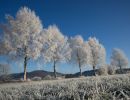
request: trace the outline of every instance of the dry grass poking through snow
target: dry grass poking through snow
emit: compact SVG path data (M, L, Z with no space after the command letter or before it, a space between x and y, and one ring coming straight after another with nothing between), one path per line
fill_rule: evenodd
M44 81L31 82L19 83L14 83L4 84L0 84L0 100L129 100L130 96L130 75L128 74L124 75L125 74L121 75L104 76L88 77L84 78L66 79L62 80Z

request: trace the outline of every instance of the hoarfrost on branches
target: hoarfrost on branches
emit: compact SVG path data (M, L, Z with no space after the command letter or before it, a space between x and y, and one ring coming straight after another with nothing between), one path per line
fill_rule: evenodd
M82 37L78 35L79 36L76 36L72 38L70 38L69 43L70 41L70 46L72 50L71 56L71 60L73 63L78 64L78 66L80 70L80 76L82 76L82 69L81 71L82 67L83 67L89 64L90 56L90 51L91 53L90 48L87 42L84 41Z
M56 64L60 62L68 61L70 59L71 55L71 50L69 46L68 39L68 38L63 35L60 31L56 25L52 25L48 27L47 31L47 35L48 39L46 40L48 40L46 44L47 45L43 45L46 46L42 48L44 49L43 52L43 56L45 61L48 62L53 62L54 66L53 65L54 69L54 75L56 78Z
M128 67L128 59L122 50L116 48L114 49L113 50L111 58L111 65L118 67L119 67L121 72L122 72L122 68L124 68Z
M106 64L106 51L103 45L99 43L99 42L95 37L93 38L90 37L88 41L89 47L90 45L91 53L91 59L90 60L92 61L90 61L94 71L94 75L95 74L95 70L97 66L102 66Z
M7 22L7 23L0 26L2 27L4 34L4 40L3 45L4 43L3 51L12 56L15 58L23 58L24 60L24 80L26 80L26 69L28 60L32 58L35 59L37 59L40 55L40 51L42 47L39 42L39 37L38 39L40 32L41 32L43 27L40 20L38 16L36 16L34 11L32 11L28 8L27 7L23 7L17 12L16 17L15 17L8 15L6 16Z

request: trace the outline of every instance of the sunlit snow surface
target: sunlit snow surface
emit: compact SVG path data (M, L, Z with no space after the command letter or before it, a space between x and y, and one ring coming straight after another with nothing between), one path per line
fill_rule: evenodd
M14 83L0 84L0 100L26 100L36 100L40 99L45 100L121 100L128 100L129 97L130 99L130 75L128 74L124 75L124 74L120 75L102 76L84 77L80 78L66 79L42 81L33 82L33 81L26 82L20 83Z

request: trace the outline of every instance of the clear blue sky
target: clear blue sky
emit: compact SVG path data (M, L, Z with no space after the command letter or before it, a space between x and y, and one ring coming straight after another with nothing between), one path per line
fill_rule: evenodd
M74 36L78 34L82 35L85 40L87 40L89 36L96 36L105 47L107 52L107 61L109 64L109 61L112 49L116 47L121 49L125 52L129 59L130 59L130 11L130 0L0 0L0 23L5 21L4 16L5 18L5 14L10 14L14 16L20 7L26 6L35 11L42 21L45 28L49 25L52 24L56 24L65 35L70 36ZM71 67L71 71L66 69L71 66L70 65L62 64L58 69L58 71L65 72L73 72L78 71L78 69ZM37 69L33 63L29 65L34 67L29 67L29 71ZM44 69L48 70L52 70L52 69L51 65L50 67L44 66ZM0 62L3 62L4 58L0 58ZM17 72L16 68L14 68L13 72Z

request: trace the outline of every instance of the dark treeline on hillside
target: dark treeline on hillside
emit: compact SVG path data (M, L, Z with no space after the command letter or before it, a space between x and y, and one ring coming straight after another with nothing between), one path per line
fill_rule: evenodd
M53 76L53 72L51 72L40 70L35 70L37 71L27 72L27 75L28 79L36 81L45 80L55 80L55 78ZM1 75L0 78L0 83L7 82L19 82L23 81L21 80L24 74L25 73L13 73L15 74ZM76 78L80 76L80 72L73 74L66 74L58 73L57 71L56 75L57 73L57 77L59 77L63 79L66 78ZM122 69L122 71L121 73L119 69L115 70L114 74L113 72L112 74L109 70L107 73L107 75L118 74L125 74L130 73L130 68L126 68ZM85 71L81 74L86 77L90 76L94 76L95 75L93 71L94 70L88 70L90 71ZM104 73L100 73L100 70L98 69L95 70L96 75L104 75Z

